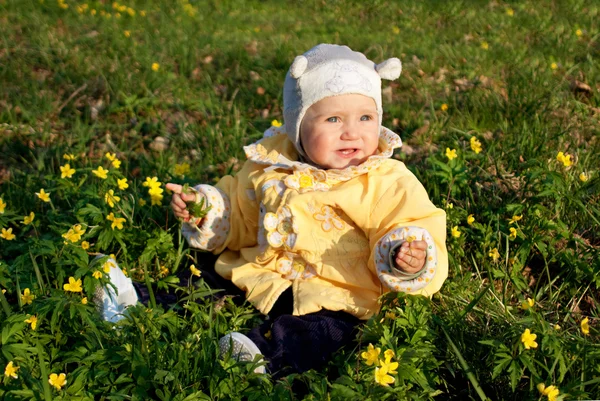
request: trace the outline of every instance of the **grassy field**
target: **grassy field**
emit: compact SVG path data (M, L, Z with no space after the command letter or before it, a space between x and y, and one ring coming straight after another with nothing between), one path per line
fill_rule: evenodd
M0 307L1 354L0 399L7 400L159 400L294 399L574 400L600 398L599 292L600 276L600 4L584 0L503 2L467 1L148 1L0 0ZM244 159L242 145L258 140L274 120L282 121L282 85L287 68L295 56L322 42L346 44L377 62L397 55L405 68L399 81L384 83L384 124L402 136L405 145L396 155L421 179L435 204L447 209L450 275L442 291L431 300L394 293L382 299L382 311L365 325L353 349L338 353L327 369L274 381L269 376L252 374L253 365L218 360L217 339L229 330L248 330L261 318L250 306L239 307L229 300L215 304L206 299L208 287L179 287L174 275L188 259L204 257L187 249L168 205L170 195L147 185L153 176L161 183L210 183L239 168ZM138 304L116 328L100 319L91 299L96 285L107 282L101 263L91 263L97 253L113 254L131 276L159 288L177 290L182 300L173 311ZM392 384L384 387L375 381L375 367L360 356L370 344L382 351L392 350L399 365Z

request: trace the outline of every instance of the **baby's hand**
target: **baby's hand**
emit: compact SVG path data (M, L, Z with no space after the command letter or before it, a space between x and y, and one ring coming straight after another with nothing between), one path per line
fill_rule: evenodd
M196 199L196 195L193 193L187 193L183 192L183 187L180 185L172 183L167 183L165 187L173 192L172 200L170 204L175 216L184 221L188 222L191 217L190 213L188 209L187 202L194 202ZM202 222L198 221L197 224Z
M427 244L426 241L420 240L415 240L411 242L404 242L398 250L396 254L395 262L396 268L410 274L415 273L421 270L425 264Z

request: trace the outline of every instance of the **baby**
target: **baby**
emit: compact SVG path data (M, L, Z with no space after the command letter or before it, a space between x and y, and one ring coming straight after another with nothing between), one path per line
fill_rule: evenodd
M239 360L252 360L256 354L263 355L269 370L275 374L301 372L322 366L334 351L353 342L357 326L378 311L378 297L389 290L430 296L439 290L447 276L448 264L445 242L446 232L445 212L432 204L423 186L402 162L392 159L393 150L401 146L400 137L382 125L381 79L395 80L401 74L401 62L395 57L378 64L345 46L322 44L295 58L286 77L284 87L284 126L268 128L262 139L244 148L248 160L235 176L225 176L215 186L198 185L193 193L183 193L180 185L168 184L167 188L174 192L171 203L174 214L184 221L182 231L190 246L220 254L215 266L216 272L244 293L247 300L270 319L245 335L234 332L220 340L223 353L232 352ZM204 218L191 217L186 203L201 201L211 207ZM256 370L264 373L264 365Z

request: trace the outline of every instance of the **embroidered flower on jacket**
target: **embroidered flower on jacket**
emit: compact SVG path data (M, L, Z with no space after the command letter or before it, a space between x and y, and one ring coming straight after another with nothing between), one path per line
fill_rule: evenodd
M321 207L321 212L313 214L313 218L318 221L321 221L321 227L325 232L329 232L334 228L338 230L341 230L345 228L345 222L335 213L334 209L329 206L325 205Z
M289 175L285 178L285 185L289 188L294 189L301 193L304 193L312 191L327 191L331 188L326 182L326 174L321 170L310 170L296 170L293 174Z
M276 265L277 271L283 275L283 278L291 280L300 279L309 279L315 276L315 267L311 264L307 262L301 257L293 253L285 252L283 257L278 260Z
M288 249L293 248L297 237L298 230L294 222L293 217L289 208L284 206L276 213L270 212L265 214L263 221L266 239L270 246L278 249L284 245Z

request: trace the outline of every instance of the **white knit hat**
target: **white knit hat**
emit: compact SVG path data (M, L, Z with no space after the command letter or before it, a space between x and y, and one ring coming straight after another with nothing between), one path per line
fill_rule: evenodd
M381 79L395 80L400 76L402 68L399 58L391 58L379 64L372 62L362 53L352 51L349 47L329 44L319 44L302 55L295 58L286 76L283 95L284 101L284 119L286 132L301 156L307 157L300 143L300 128L302 120L308 108L313 104L324 98L344 94L360 94L370 97L375 101L379 117L379 123L381 127L382 115L381 86Z

